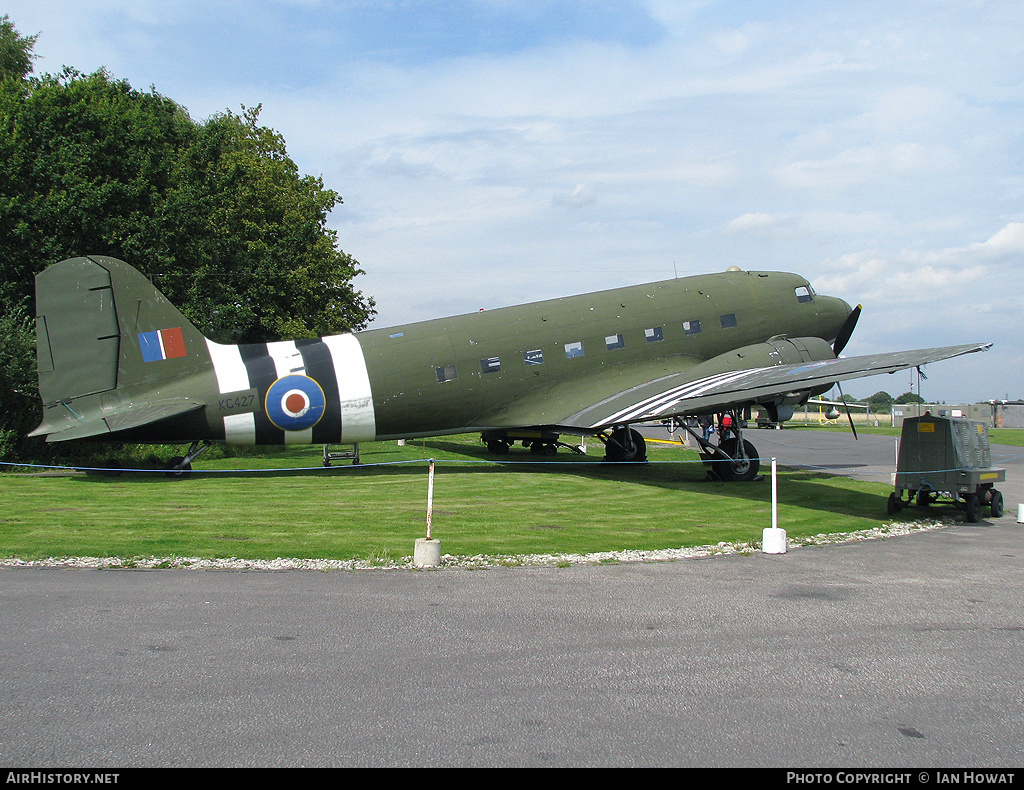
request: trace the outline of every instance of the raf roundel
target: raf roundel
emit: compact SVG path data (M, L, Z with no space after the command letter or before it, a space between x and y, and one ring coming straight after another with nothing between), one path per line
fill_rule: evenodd
M318 423L325 413L326 400L323 390L316 381L306 376L294 374L277 379L269 388L265 400L265 409L268 417L274 425L286 431L297 431L309 429Z

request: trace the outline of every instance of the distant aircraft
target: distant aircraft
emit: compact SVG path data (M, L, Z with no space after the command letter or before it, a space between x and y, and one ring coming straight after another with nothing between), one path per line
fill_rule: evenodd
M320 444L327 445L479 432L491 451L504 454L518 438L538 453L553 454L562 434L599 436L610 461L644 461L645 439L631 426L644 421L731 414L734 429L716 445L691 430L705 460L721 479L752 480L760 467L755 447L743 438L740 417L751 407L763 408L777 421L840 380L891 372L985 349L991 344L975 344L839 359L861 312L840 299L816 294L806 279L794 274L736 269L323 338L226 346L207 339L137 270L113 257L87 256L55 263L36 277L38 378L45 414L34 432L52 442L76 439L191 444L186 454L169 462L168 469L183 471L214 442L249 445Z

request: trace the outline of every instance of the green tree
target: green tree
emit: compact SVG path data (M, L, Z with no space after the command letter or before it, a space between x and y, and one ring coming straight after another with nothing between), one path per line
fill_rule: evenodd
M13 459L24 442L25 435L38 424L41 413L36 380L34 323L25 305L14 305L0 312L0 355L0 451L0 460Z
M373 315L373 301L354 288L352 279L363 272L356 261L337 248L336 232L327 227L328 214L342 199L318 178L300 175L279 134L258 124L259 108L223 113L197 125L181 106L153 91L143 93L101 71L87 76L68 68L59 75L32 80L26 92L7 82L0 86L0 272L3 276L0 296L14 302L32 297L34 274L55 261L83 254L104 254L124 259L144 272L206 333L221 342L246 342L328 334L363 328Z
M4 15L0 19L0 80L11 78L18 80L25 78L33 69L33 61L36 57L32 51L38 36L21 37L8 16Z
M897 404L922 404L926 402L921 396L911 392L906 392L895 398L894 403Z
M889 411L894 401L893 397L888 393L884 391L879 391L869 397L867 401L872 412L880 412Z
M173 175L170 189L154 219L166 231L160 247L151 253L154 260L165 259L156 282L202 330L223 342L242 342L332 334L364 327L373 315L373 301L353 288L352 279L363 272L356 261L337 248L336 233L326 225L329 212L342 201L338 193L324 188L321 178L299 175L296 165L287 155L284 140L277 132L258 124L259 106L238 115L228 112L215 116L199 127L191 146ZM189 268L173 265L183 257L194 263Z
M356 261L338 248L336 233L326 225L329 213L342 199L315 177L300 175L280 134L259 124L259 107L220 114L197 124L182 106L154 91L140 92L103 70L86 75L68 67L56 75L31 76L35 37L22 37L5 16L0 20L0 310L4 315L4 378L0 378L0 441L24 430L9 412L25 389L26 370L34 377L34 333L31 318L35 274L54 262L86 254L108 255L126 260L148 276L208 336L221 342L249 342L330 334L364 328L374 314L374 301L352 285L362 271Z

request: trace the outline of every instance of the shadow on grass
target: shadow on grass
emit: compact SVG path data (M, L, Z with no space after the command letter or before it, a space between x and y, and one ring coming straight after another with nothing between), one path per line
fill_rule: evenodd
M607 463L597 455L572 455L566 452L552 458L514 450L508 456L494 456L483 445L440 439L421 441L405 448L379 447L364 455L364 463L356 466L348 462L329 467L260 468L261 458L249 459L253 468L222 470L200 468L180 476L171 476L163 469L131 471L116 477L95 473L75 478L90 484L151 482L155 479L165 479L169 485L187 485L190 480L260 478L300 478L389 477L398 478L425 477L430 457L435 459L437 476L479 479L484 486L487 476L534 475L567 475L617 485L635 485L679 492L684 497L716 496L744 500L763 506L770 501L771 487L767 474L752 482L726 482L708 479L706 468L691 450L678 460L659 459L665 451L653 450L654 459L644 463ZM881 484L849 480L843 477L812 471L780 470L780 500L789 506L875 520L915 520L925 516L926 512L905 511L901 518L886 519L886 499L891 489ZM322 457L319 448L297 449L288 459L320 464ZM427 456L416 458L417 449Z

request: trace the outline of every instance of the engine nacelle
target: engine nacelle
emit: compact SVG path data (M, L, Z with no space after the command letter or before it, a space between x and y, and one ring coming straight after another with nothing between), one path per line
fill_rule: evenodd
M778 336L764 342L743 347L727 352L701 365L701 374L723 372L740 368L756 368L815 362L835 358L831 345L822 338L814 337L793 338ZM794 407L805 404L809 398L825 393L832 387L832 382L811 388L798 390L755 401L754 405L762 407L767 411L774 422L783 422L793 417Z

